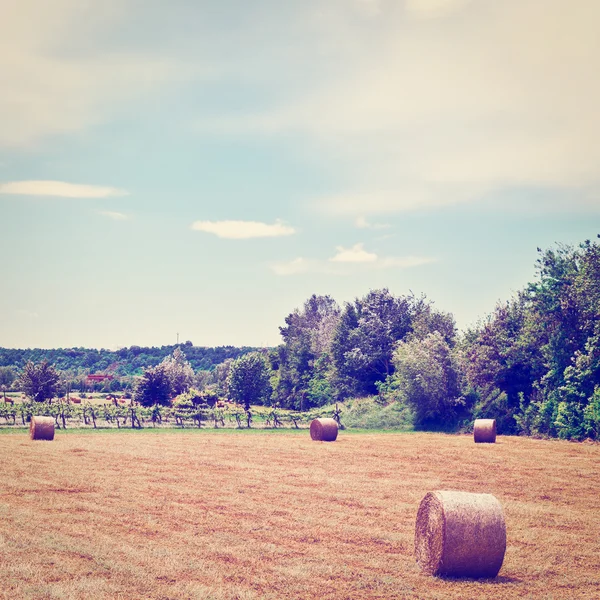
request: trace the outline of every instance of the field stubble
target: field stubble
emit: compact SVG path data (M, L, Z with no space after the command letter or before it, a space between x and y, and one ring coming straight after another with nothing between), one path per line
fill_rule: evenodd
M32 442L20 432L0 436L3 466L0 472L0 593L2 598L147 599L392 598L463 599L564 598L600 598L600 446L499 436L496 445L473 444L472 437L429 434L341 434L336 443L312 442L307 434L256 434L183 431L167 435L155 432L88 433L60 435L52 442ZM428 490L451 489L494 494L504 507L508 539L506 556L498 578L484 581L439 579L420 574L413 556L414 526L418 504Z

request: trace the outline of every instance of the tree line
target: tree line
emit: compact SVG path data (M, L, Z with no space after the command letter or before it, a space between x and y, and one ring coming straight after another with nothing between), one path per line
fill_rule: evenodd
M194 346L190 340L180 345L165 345L158 347L146 347L134 346L121 348L117 350L76 348L60 349L20 349L0 348L0 366L10 367L20 371L28 361L38 363L45 360L54 365L57 370L68 371L78 374L109 372L116 377L123 377L141 375L145 368L155 366L172 353L178 347L182 347L190 364L194 370L212 370L217 365L228 359L235 359L247 352L256 350L256 348L227 346L213 347Z
M370 290L366 295L340 306L331 296L313 295L287 316L280 330L282 341L276 348L256 350L226 359L210 370L194 370L188 355L190 346L175 348L157 364L146 368L134 387L134 399L142 405L167 405L177 399L195 404L210 398L231 398L249 410L252 404L264 404L300 412L357 397L372 396L383 406L395 403L409 410L413 424L417 429L454 430L467 426L475 418L496 418L501 433L528 434L575 439L600 438L600 245L587 240L578 246L561 245L539 252L535 279L507 301L498 303L493 312L474 327L458 333L453 315L438 309L427 297L413 295L395 296L387 289ZM24 372L36 365L27 362Z
M545 251L538 249L535 280L506 302L500 302L486 319L459 335L452 315L439 310L424 297L394 296L387 290L374 290L341 308L329 297L313 296L287 317L281 331L283 342L272 357L274 397L285 406L304 408L351 397L375 394L382 403L399 402L410 408L416 429L456 429L478 418L496 418L502 433L521 433L575 439L600 437L600 245L588 240L577 246L560 245Z

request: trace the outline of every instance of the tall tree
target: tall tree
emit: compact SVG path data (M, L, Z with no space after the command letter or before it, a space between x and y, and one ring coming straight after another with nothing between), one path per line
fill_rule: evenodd
M596 437L600 426L600 407L597 403L600 396L600 244L586 241L577 247L560 245L545 251L539 250L536 279L512 301L497 307L492 317L475 332L471 332L465 337L466 367L469 380L481 397L476 413L500 413L505 420L505 431L510 431L511 427L525 433L539 433L568 438Z
M372 290L364 297L346 304L335 332L332 343L332 354L338 377L336 382L341 396L373 394L377 392L377 384L393 373L394 368L392 358L395 344L411 332L414 313L414 298L410 296L395 297L387 289Z
M163 366L171 387L171 395L176 396L188 391L192 385L194 380L194 373L192 368L181 349L177 347L170 356L166 357L161 363Z
M285 406L302 410L325 403L331 399L328 382L330 361L329 354L331 343L340 315L339 305L329 296L320 296L313 294L304 304L301 310L296 309L285 318L286 325L279 328L284 342L279 346L277 360L278 374L275 395L280 403Z
M17 381L18 386L27 397L36 402L42 402L53 399L58 393L60 379L59 374L53 366L45 360L38 364L28 361L22 371Z
M440 333L444 339L450 346L454 346L456 341L457 329L453 314L436 309L432 302L428 301L425 296L414 299L410 338L424 339L428 335L436 331Z
M581 439L595 430L595 425L589 425L590 408L597 400L600 387L600 245L587 240L577 247L560 245L556 248L540 252L538 263L538 280L528 287L530 301L535 314L541 341L540 347L548 370L538 385L543 400L539 413L546 416L545 428L561 437Z
M166 405L170 404L171 390L171 386L169 378L164 365L160 364L155 367L151 367L146 369L136 385L133 398L143 406Z
M5 401L6 399L6 391L9 390L16 378L16 375L13 369L9 367L0 367L0 389L2 390Z
M540 333L537 326L537 320L532 312L526 296L521 293L507 302L498 304L490 317L481 325L476 333L470 332L471 339L464 344L466 358L465 367L468 382L479 394L478 416L496 418L504 433L515 433L517 425L513 417L524 397L528 402L534 393L536 384L546 371L544 360L540 346Z
M434 331L421 340L414 338L410 341L400 342L394 353L395 372L388 385L399 400L410 406L414 414L414 424L418 429L447 428L456 424L458 417L466 412L465 401L461 394L461 380L460 369L450 346L439 331Z
M231 366L228 378L228 388L230 397L237 402L244 405L246 412L250 409L250 404L262 404L269 398L271 391L269 366L266 359L260 352L246 354L235 360Z

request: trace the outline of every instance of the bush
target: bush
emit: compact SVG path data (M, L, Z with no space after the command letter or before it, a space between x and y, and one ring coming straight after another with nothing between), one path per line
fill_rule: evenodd
M505 435L517 433L520 426L523 432L532 425L529 423L533 420L534 416L530 414L524 415L522 424L517 422L514 417L508 402L508 395L504 392L498 389L493 389L476 404L473 413L473 419L495 419L498 432Z
M580 440L585 437L584 418L584 412L582 408L575 403L559 402L555 424L560 439L571 439Z
M413 414L409 407L399 402L393 401L389 403L382 404L376 395L347 401L342 408L341 421L348 428L383 429L392 429L413 430Z
M585 435L593 439L600 439L600 386L597 386L592 397L591 396L589 404L584 408L584 419Z
M461 394L460 383L460 371L458 359L450 346L439 332L435 331L422 339L414 339L399 343L393 355L395 371L378 389L395 398L403 405L409 405L412 410L415 427L419 429L440 430L454 429L468 410L467 399Z

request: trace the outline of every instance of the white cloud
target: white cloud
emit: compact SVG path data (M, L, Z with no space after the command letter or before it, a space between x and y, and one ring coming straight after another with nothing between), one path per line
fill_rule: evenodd
M382 258L378 261L377 266L382 269L395 268L409 268L437 262L437 258L429 257L408 256L406 257L386 257Z
M177 64L162 57L158 52L114 50L104 42L106 32L117 30L133 13L130 0L105 0L101 3L82 2L78 0L22 0L10 1L3 2L0 23L0 71L2 83L0 98L0 147L26 149L37 144L47 136L75 133L103 122L112 114L136 103L165 83L176 81L187 67L183 61Z
M314 202L337 213L359 215L437 208L480 200L484 196L515 187L572 191L561 204L563 210L571 210L575 204L586 206L586 189L600 189L600 143L600 77L600 51L596 25L600 20L600 4L595 0L578 0L576 8L565 9L564 0L507 0L500 2L456 0L407 0L403 6L396 2L363 3L382 12L378 17L357 17L356 3L332 2L304 32L315 39L306 48L306 64L315 65L312 77L300 65L295 70L304 76L291 95L263 90L271 103L250 113L211 115L199 127L215 133L282 137L293 135L308 141L320 168L329 169L342 188L351 191L349 202L338 194Z
M355 191L344 194L336 194L316 198L311 202L316 211L339 215L358 215L355 222L356 226L360 228L384 228L385 226L370 226L363 214L367 212L372 215L435 209L469 202L489 190L491 186L477 185L465 185L454 183L439 184L430 182L408 182L404 181L395 191L375 189L359 192Z
M341 246L336 247L337 254L328 260L332 262L353 263L359 263L374 262L378 258L376 254L367 252L364 248L364 244L358 243L351 248L347 249Z
M380 257L374 253L367 252L361 242L349 249L337 247L337 254L333 257L326 260L318 259L308 259L301 257L288 261L282 261L271 264L270 268L277 275L284 276L314 273L337 275L351 275L358 269L402 269L416 267L436 262L437 258L413 256L398 257L392 256Z
M215 15L191 19L203 11L178 1L166 12L143 10L144 28L131 29L141 16L132 0L111 0L91 4L73 0L23 0L9 3L0 20L0 147L30 147L49 135L81 132L117 114L123 118L147 96L160 100L184 79L192 96L207 99L198 109L197 130L216 135L270 135L284 152L300 151L332 175L342 192L349 190L350 202L340 202L340 193L324 198L320 206L341 214L361 215L436 208L475 201L485 195L513 187L557 187L574 191L561 208L588 207L580 190L600 189L600 111L600 50L597 33L600 5L596 0L578 0L576 7L565 7L565 0L352 0L309 0L293 3L266 2L260 11L240 5L240 17L225 36ZM220 94L224 88L249 100L233 110ZM197 28L191 30L156 26L168 15L169 23L197 22ZM207 76L223 85L206 86ZM298 142L289 150L290 135Z
M57 181L31 180L33 181L16 181L4 183L0 183L0 194L26 195L37 196L49 196L69 198L102 198L119 196L123 196L129 194L124 190L110 187L69 183Z
M244 239L270 237L278 237L291 235L295 233L295 229L278 221L274 224L252 221L228 220L222 221L197 221L192 224L191 229L213 234L221 238L232 239Z
M390 228L390 224L378 223L372 223L367 220L364 216L358 216L355 220L355 226L360 229L374 229L372 230L386 229Z
M114 211L98 211L98 214L105 216L111 219L111 220L120 221L128 220L129 216L123 213Z

